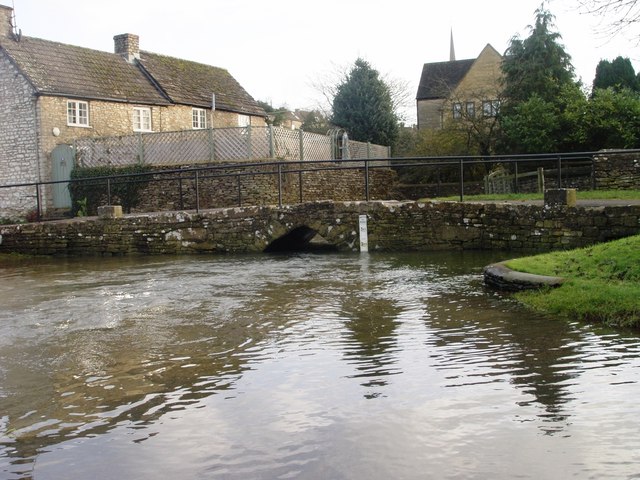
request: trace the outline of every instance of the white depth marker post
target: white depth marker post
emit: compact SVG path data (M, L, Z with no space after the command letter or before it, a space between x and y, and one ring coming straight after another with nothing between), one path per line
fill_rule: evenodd
M362 252L368 252L368 240L367 219L367 215L359 215L359 228L360 250Z

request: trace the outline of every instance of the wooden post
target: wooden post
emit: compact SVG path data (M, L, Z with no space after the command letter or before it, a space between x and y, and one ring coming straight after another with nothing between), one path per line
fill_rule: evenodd
M538 193L544 193L545 189L544 167L539 167L537 170L537 185Z

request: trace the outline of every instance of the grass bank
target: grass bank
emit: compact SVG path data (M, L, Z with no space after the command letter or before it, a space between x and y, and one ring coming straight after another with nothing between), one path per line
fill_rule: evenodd
M628 200L640 200L640 190L595 190L591 191L587 190L583 191L581 190L577 192L578 199L591 200L605 200L609 199ZM516 201L539 200L543 200L543 193L528 193L514 194L465 195L465 201ZM434 200L455 201L459 200L459 195L457 196L439 197Z
M640 235L575 250L549 253L507 261L507 267L523 272L564 277L568 281L557 289L547 289L519 293L515 296L524 303L536 309L552 313L590 321L602 322L609 325L640 328Z

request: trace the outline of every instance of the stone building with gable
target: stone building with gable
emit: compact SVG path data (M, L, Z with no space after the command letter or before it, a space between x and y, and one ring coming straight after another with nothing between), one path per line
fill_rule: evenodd
M78 138L126 135L138 132L153 132L228 127L265 126L266 113L243 87L225 69L139 50L139 37L130 33L114 36L114 53L105 52L21 35L14 29L12 8L0 4L0 186L7 185L58 180L52 161L52 153L59 146L68 145ZM25 188L0 189L0 219L18 218L33 210L36 204L35 189ZM42 188L39 201L43 209L63 207L55 197L55 189ZM70 170L73 160L62 158L64 165Z
M499 110L502 75L501 68L502 56L488 43L476 59L456 60L452 40L450 60L445 62L424 63L416 98L417 102L417 120L419 129L442 129L448 121L470 119L477 116L488 117L495 117Z

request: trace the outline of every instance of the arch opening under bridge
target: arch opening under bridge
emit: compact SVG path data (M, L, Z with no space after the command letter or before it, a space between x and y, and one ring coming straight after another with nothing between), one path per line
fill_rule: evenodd
M295 228L274 240L265 248L264 252L269 253L302 252L336 252L339 250L338 246L332 244L319 234L317 230L305 225Z

